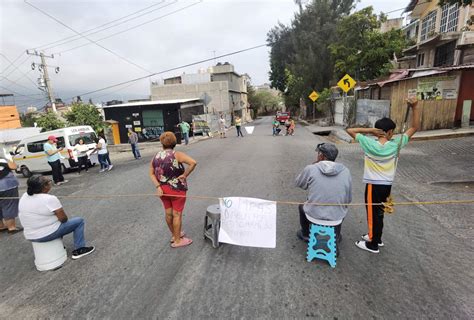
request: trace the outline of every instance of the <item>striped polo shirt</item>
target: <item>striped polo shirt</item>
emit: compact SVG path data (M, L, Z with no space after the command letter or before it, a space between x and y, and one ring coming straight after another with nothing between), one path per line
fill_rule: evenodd
M355 140L359 143L365 154L364 159L364 174L363 179L364 183L379 185L392 185L394 179L396 168L396 158L401 138L402 139L400 147L401 149L408 143L409 137L404 134L393 139L392 139L384 144L382 144L376 139L361 134L357 134Z

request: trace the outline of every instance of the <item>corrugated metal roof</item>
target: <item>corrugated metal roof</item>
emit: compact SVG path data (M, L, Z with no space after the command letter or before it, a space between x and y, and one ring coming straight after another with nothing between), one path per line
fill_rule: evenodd
M164 100L160 100L146 101L127 103L119 104L115 105L103 106L103 108L127 107L132 106L141 106L156 105L177 104L181 104L189 102L198 101L201 99L199 98L194 98L190 99L182 99Z

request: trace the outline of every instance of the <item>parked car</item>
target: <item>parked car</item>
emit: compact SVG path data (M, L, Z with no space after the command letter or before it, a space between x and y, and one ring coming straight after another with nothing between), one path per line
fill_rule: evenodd
M284 112L278 111L276 115L276 119L281 123L279 124L286 124L284 123L290 119L290 112Z
M41 133L21 140L15 151L11 153L14 161L17 165L17 173L21 173L25 177L29 177L34 173L39 173L52 171L47 161L43 146L48 141L48 136L53 135L58 139L57 147L65 149L59 153L64 157L61 160L63 172L65 172L69 169L78 165L77 156L73 150L73 148L81 138L88 147L90 151L95 149L97 136L94 130L89 126L77 126L75 127L69 127ZM98 163L97 155L93 154L90 157L90 165Z

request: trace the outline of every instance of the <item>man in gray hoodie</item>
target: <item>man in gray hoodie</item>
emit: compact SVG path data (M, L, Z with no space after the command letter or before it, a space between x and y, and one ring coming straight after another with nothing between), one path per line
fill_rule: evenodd
M296 186L308 191L308 197L307 202L299 207L301 229L297 234L299 238L305 241L309 241L309 231L311 223L315 224L335 227L337 243L342 239L340 235L342 222L348 212L348 207L344 205L322 206L313 205L310 203L328 203L343 204L352 202L352 181L350 171L343 164L334 162L338 154L338 150L334 144L326 143L321 143L316 147L317 155L317 160L313 164L306 166L296 179Z

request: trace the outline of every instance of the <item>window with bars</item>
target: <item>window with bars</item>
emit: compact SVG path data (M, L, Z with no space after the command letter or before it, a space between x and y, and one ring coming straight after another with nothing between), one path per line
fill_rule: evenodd
M433 10L424 18L423 19L421 25L421 33L420 40L423 41L427 39L435 30L436 21L437 15L437 10Z
M447 66L453 65L454 61L454 55L456 47L456 41L454 41L440 46L436 48L435 55L434 67Z
M442 33L458 31L457 30L459 14L459 6L460 5L457 4L453 5L444 5L442 8L441 20L440 31Z

